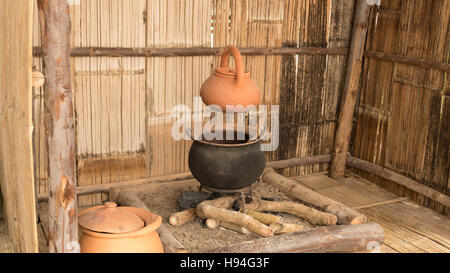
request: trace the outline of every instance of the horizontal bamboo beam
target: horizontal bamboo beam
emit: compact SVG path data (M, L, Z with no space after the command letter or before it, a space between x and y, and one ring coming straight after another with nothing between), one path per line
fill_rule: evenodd
M71 49L71 57L87 57L94 56L117 57L164 57L187 56L219 56L224 48L202 48L198 47L184 48L118 48L96 47L77 47ZM273 48L240 48L241 55L258 55L262 56L281 55L348 55L348 48L332 48L310 47L299 47L297 48L287 47ZM364 57L369 58L392 62L402 63L425 68L441 70L445 72L450 72L450 64L429 61L405 56L388 54L383 52L375 51L364 51ZM33 55L36 57L42 57L42 51L40 47L33 47Z
M364 51L364 57L385 61L406 64L416 66L429 69L435 69L440 70L446 72L450 72L450 64L438 62L434 62L421 59L404 56L398 55L393 55L382 52L376 51Z
M184 173L177 174L171 175L167 175L155 177L145 178L127 181L113 183L101 184L97 184L86 186L77 187L77 195L83 195L97 193L107 193L113 188L121 189L134 186L139 186L151 183L157 183L177 181L192 179L193 177L189 171ZM39 193L38 196L38 202L46 201L48 198L48 193Z
M283 160L276 161L272 161L267 163L266 166L269 167L276 169L301 166L310 165L320 164L325 163L330 163L331 159L331 155L320 155L316 156L298 158L294 158Z
M86 186L77 187L77 195L83 195L97 193L108 193L111 188L121 188L144 185L146 184L153 183L169 182L176 181L192 179L194 178L190 172L185 172L185 173L170 175L146 178L121 182L112 183L104 184L97 184ZM296 158L284 160L268 162L266 165L275 169L278 169L296 166L312 165L320 163L328 163L331 159L331 155L318 155L320 156L315 156L300 158ZM48 198L48 193L39 193L38 196L38 202L46 201Z
M88 47L76 47L71 49L70 55L73 57L88 57L93 56L116 57L164 57L187 56L219 56L224 48L203 48L199 47L177 48L128 48ZM310 47L277 47L270 47L266 48L240 48L241 55L258 55L262 56L281 55L348 55L348 48L332 48ZM364 51L364 57L386 61L407 64L424 68L441 70L445 72L450 72L450 64L429 61L405 56L388 54L383 52L375 51ZM36 57L42 57L42 49L39 47L33 47L33 55Z
M405 187L415 192L423 195L431 199L444 205L445 206L450 207L450 197L444 194L422 184L412 179L397 173L393 171L383 167L367 161L351 156L347 156L347 166L359 169L367 172L372 173L382 178L389 180Z
M219 56L225 48L202 48L198 47L176 48L118 48L96 47L76 47L71 49L70 55L73 57L103 56L108 57L163 57L186 56ZM348 48L333 48L311 47L277 47L268 47L266 48L241 48L239 49L242 55L344 55L348 54ZM38 57L42 56L42 51L40 47L33 47L33 55Z

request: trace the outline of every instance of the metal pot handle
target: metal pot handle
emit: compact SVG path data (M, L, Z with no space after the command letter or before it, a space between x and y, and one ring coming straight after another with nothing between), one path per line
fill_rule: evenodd
M220 67L228 67L229 59L229 57L230 53L233 57L235 61L236 67L236 81L238 85L242 83L244 76L245 69L243 61L243 59L240 52L237 47L232 45L233 46L228 46L222 54L221 57L220 63Z

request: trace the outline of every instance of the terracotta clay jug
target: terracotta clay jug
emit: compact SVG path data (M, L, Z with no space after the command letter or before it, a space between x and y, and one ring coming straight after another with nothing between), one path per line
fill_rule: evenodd
M140 208L128 207L117 207L117 204L113 202L106 202L104 206L98 206L87 209L80 213L78 218L78 222L82 232L80 239L81 253L163 253L163 248L162 243L156 230L162 223L162 218L149 212L149 211Z
M215 70L213 74L202 85L200 92L203 102L207 105L216 105L220 107L222 111L226 111L226 105L230 105L234 106L241 105L245 107L251 105L258 106L261 96L260 90L256 83L250 78L250 73L245 70L243 59L237 47L233 46L228 46L221 56L220 67ZM228 67L229 57L230 53L233 57L236 65L236 69Z

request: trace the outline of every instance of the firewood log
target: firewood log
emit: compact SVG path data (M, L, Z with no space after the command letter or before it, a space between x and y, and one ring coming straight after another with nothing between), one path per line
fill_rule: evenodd
M229 245L205 251L207 253L279 253L330 252L347 252L365 250L369 249L375 245L381 245L384 240L384 230L378 223L369 223L358 225L340 225L319 227L303 231L249 241L241 242L233 245Z
M250 232L246 229L243 227L230 223L221 221L221 222L218 221L214 219L208 218L205 223L208 228L211 229L216 229L220 227L244 234L249 234Z
M336 215L339 224L360 224L368 222L368 218L364 215L352 209L321 194L312 190L305 186L295 182L290 179L278 174L271 168L267 168L264 172L262 180L264 182L272 185L284 192L290 197L301 200L301 201L319 208L323 211Z
M171 214L169 218L169 222L171 225L176 227L186 223L192 220L197 216L196 213L196 209L194 208L190 208L192 209L189 209Z
M205 224L209 229L217 229L219 226L219 222L216 220L211 218L207 218L209 219L206 219Z
M307 229L307 226L301 224L281 223L272 223L268 226L274 231L275 234L284 234L302 231Z
M292 214L306 220L312 224L329 225L335 225L337 221L337 217L335 215L328 213L319 211L314 209L295 202L287 201L269 201L258 199L253 199L251 203L246 204L246 208L257 211L282 212Z
M231 223L225 222L221 222L219 227L223 227L223 228L231 230L239 233L246 234L250 234L250 231L249 231L245 228L241 226L236 225Z
M246 209L244 213L245 213L251 216L264 224L268 225L272 223L281 223L283 219L282 217L270 214L264 213L259 212L254 210L248 209Z
M238 197L232 196L227 196L211 200L207 200L200 203L196 208L197 215L202 219L206 219L210 218L239 225L243 227L252 232L264 237L269 237L274 235L273 231L267 226L256 220L252 217L246 214L226 209L226 207L231 207L233 203Z

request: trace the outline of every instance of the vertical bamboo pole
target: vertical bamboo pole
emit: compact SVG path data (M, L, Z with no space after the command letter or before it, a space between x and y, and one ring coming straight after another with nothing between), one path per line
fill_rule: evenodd
M338 178L344 175L346 160L352 126L352 122L358 90L360 77L362 68L363 54L365 43L368 23L369 9L368 0L358 0L357 3L353 25L353 31L348 60L346 76L344 88L344 94L341 103L337 132L336 133L330 169L330 176L333 178Z
M43 63L46 80L44 92L46 138L47 140L49 167L49 178L48 176L50 194L49 201L49 252L79 252L77 222L77 207L75 185L75 154L76 150L75 143L74 116L73 112L71 82L70 59L70 46L71 26L69 8L66 0L39 0L38 5L45 18L42 48L43 48Z

